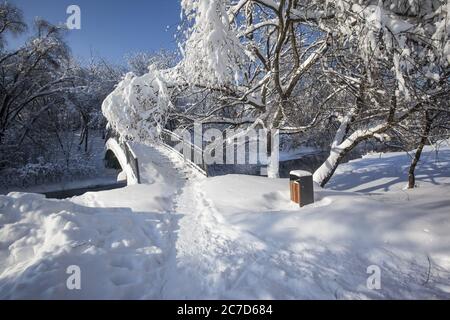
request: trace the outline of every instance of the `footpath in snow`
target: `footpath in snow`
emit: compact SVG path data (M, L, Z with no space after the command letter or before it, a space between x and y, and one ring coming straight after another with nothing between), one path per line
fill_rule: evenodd
M161 147L133 145L141 164L143 184L112 191L92 193L65 201L47 200L37 195L16 193L0 197L0 298L94 299L315 299L450 298L450 176L450 146L443 147L439 158L433 157L434 151L428 148L418 174L419 189L406 192L404 166L408 163L403 154L375 155L342 166L328 190L316 189L317 204L301 209L289 202L288 180L234 175L205 179L186 167L181 161ZM69 291L66 287L66 268L77 264L82 270L82 291ZM381 290L367 289L367 267L376 265L381 269Z

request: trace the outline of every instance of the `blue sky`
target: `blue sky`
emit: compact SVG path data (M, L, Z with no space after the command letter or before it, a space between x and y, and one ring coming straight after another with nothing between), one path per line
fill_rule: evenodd
M87 59L91 56L91 52L114 63L123 63L123 58L125 54L135 51L156 51L162 48L171 49L175 48L174 34L180 20L180 0L8 0L18 6L24 13L27 22L31 23L37 16L45 19L53 23L65 23L68 16L66 12L68 6L74 4L81 7L82 29L69 31L67 38L69 44L75 56L82 59ZM14 47L23 42L23 37L18 39L9 39L9 46Z

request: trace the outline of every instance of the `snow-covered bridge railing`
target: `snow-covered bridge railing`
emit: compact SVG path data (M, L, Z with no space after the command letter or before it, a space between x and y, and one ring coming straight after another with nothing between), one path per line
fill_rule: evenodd
M127 175L128 184L140 184L141 182L139 164L138 158L132 149L128 142L123 142L112 130L108 130L106 137L106 150L113 152L119 162L121 167Z
M208 176L208 167L204 159L204 151L199 147L195 145L191 142L184 139L178 135L164 128L160 135L163 146L183 158L186 164L195 169L205 176Z

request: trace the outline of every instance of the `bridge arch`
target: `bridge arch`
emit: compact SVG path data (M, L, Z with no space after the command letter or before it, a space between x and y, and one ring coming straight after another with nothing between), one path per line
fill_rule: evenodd
M105 165L106 167L110 169L120 170L123 171L123 169L118 159L112 150L108 149L107 149L105 153L105 159L104 157Z
M107 140L105 147L105 160L107 165L117 169L122 169L127 177L127 181L128 185L132 185L139 184L140 182L139 165L138 160L131 149L128 144L121 146L113 137Z

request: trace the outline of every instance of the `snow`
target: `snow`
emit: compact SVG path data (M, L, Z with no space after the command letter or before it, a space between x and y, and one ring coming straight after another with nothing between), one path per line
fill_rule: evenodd
M296 171L292 171L291 170L290 175L298 177L305 177L312 176L312 173L307 171L301 170L294 170Z
M193 25L186 33L186 39L185 43L181 44L183 55L183 60L180 64L180 69L189 83L201 85L208 87L215 87L218 85L233 85L239 77L240 64L245 58L245 50L239 41L237 36L238 32L234 29L234 25L229 23L226 8L228 1L218 0L184 0L181 5L184 13Z
M149 66L149 73L139 77L129 72L118 85L116 89L107 97L103 103L102 108L103 113L114 130L119 133L122 137L132 137L138 140L155 137L160 129L164 127L168 110L171 108L170 94L166 85L169 78L166 72L156 70L156 66Z
M409 1L409 5L402 1L362 1L358 0L348 1L336 0L338 1L326 1L326 6L340 20L334 27L343 34L359 43L358 49L360 56L364 59L369 70L375 65L374 59L389 60L392 54L394 58L393 72L397 81L398 98L403 98L409 101L412 97L407 79L414 73L414 64L421 64L425 74L431 70L437 70L437 64L445 69L448 65L448 33L450 29L448 22L447 13L450 7L445 1ZM434 72L432 79L438 79L442 77ZM432 40L435 45L430 46L427 40ZM423 60L424 55L427 59Z
M332 190L316 188L316 203L301 209L289 200L289 180L235 175L210 178L204 178L163 147L134 143L133 148L141 163L143 184L112 191L91 193L65 201L47 200L38 195L15 193L0 197L0 298L83 299L371 299L401 298L418 299L450 298L450 203L448 196L450 189L450 146L442 146L437 162L431 148L427 149L419 169L418 180L420 188L413 190L402 190L407 180L402 170L408 162L404 153L368 156L341 167L331 184ZM82 273L82 291L66 290L67 268L72 265L80 266ZM366 285L368 268L374 264L381 268L381 290L369 290ZM431 167L438 173L430 177Z
M349 162L338 167L336 174L330 182L329 187L336 190L342 190L360 192L402 191L408 184L407 179L408 172L415 152L409 154L403 153L385 153L387 154L374 153L367 155L362 159ZM425 147L422 157L422 161L416 172L418 180L419 187L430 187L443 184L450 184L450 148L449 141L441 145Z
M392 298L449 298L449 251L445 244L449 243L448 229L449 225L448 213L450 203L444 197L450 190L449 186L405 193L401 192L388 195L362 195L321 190L316 193L317 203L301 210L289 203L288 194L284 191L287 181L281 181L269 189L263 178L256 177L245 179L230 176L207 181L205 189L228 225L238 229L240 234L235 245L242 248L248 246L248 257L241 264L242 272L248 273L237 293L246 293L246 297L264 298L258 294L265 291L267 298L309 299ZM378 292L365 289L366 268L377 264L383 271L383 290ZM427 276L428 257L433 261L433 282L423 286ZM222 188L217 186L225 184L240 181L239 187ZM271 277L275 272L281 275L279 281L273 282ZM246 267L255 263L259 266L255 271ZM259 279L258 286L252 286L252 279ZM426 233L424 229L434 230L432 234ZM222 197L225 191L229 197Z
M149 297L155 297L157 288L154 284L157 280L162 256L160 238L164 231L160 221L155 215L141 215L134 213L129 209L111 209L89 208L66 201L57 201L45 200L43 196L16 193L0 197L1 219L0 240L0 299L76 299L115 298L120 296L130 298L142 298L142 292ZM66 269L72 265L79 265L82 271L82 291L69 291L66 287Z

